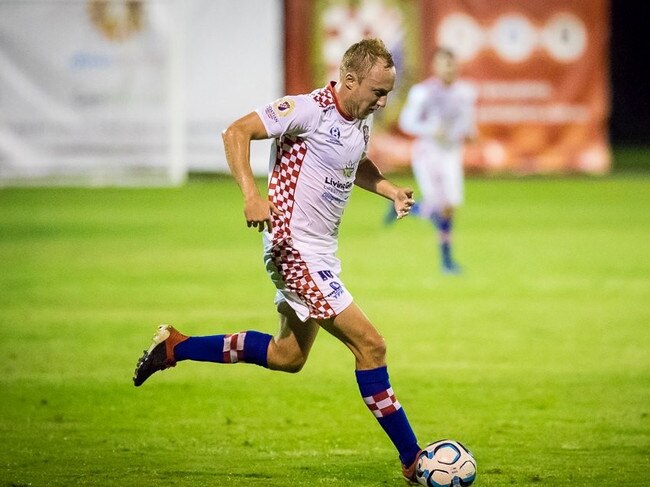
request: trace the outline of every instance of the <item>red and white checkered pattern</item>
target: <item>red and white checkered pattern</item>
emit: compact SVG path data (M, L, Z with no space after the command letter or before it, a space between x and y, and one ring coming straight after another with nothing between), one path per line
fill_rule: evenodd
M388 388L388 389L374 395L363 397L364 401L372 413L378 418L387 416L399 410L402 407L395 397L392 387Z
M284 136L278 140L275 166L269 182L269 198L282 213L280 216L272 215L273 237L273 247L272 252L273 260L288 289L298 294L308 307L312 318L329 318L335 314L309 273L307 266L297 250L292 245L290 223L294 202L295 192L303 161L307 152L307 148L303 139L299 137Z
M244 356L244 345L246 334L246 332L241 332L235 334L225 335L223 349L223 359L224 363L236 363L243 360Z
M298 137L283 136L277 142L276 163L269 182L268 193L269 198L282 213L282 216L272 215L273 237L274 243L284 240L290 235L289 223L293 209L295 192L297 183L304 158L307 152L306 144L302 138Z
M291 246L291 239L289 239L272 249L272 254L274 263L280 274L288 290L296 293L302 300L308 308L310 317L317 319L322 319L329 318L335 315L335 311L326 300L324 295L310 275L308 267L297 250Z
M334 97L330 84L324 88L313 91L310 95L317 103L321 108L325 108L336 103Z

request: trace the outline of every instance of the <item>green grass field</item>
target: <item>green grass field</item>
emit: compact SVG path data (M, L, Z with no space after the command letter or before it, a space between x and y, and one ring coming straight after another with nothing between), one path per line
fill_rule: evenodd
M272 333L277 328L272 286L263 269L259 236L244 224L238 188L228 179L193 182L178 189L0 189L0 486L258 486L402 486L396 453L358 395L350 352L323 331L303 372L295 375L275 373L250 365L223 366L184 362L135 389L130 381L135 364L159 322L170 322L189 335L257 329ZM392 384L422 444L448 436L471 447L480 466L476 486L561 486L650 485L650 177L468 180L466 202L456 224L456 254L467 271L461 278L440 275L434 233L423 220L407 219L385 229L381 223L386 203L356 189L342 226L339 252L346 284L386 338Z

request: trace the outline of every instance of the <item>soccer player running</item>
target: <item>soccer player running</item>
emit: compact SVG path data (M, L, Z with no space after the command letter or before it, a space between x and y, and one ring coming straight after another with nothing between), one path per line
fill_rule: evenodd
M152 374L186 360L226 363L249 362L274 370L296 373L303 367L320 328L325 329L348 347L356 359L356 378L362 398L398 450L404 477L415 483L415 461L420 449L405 413L389 383L384 339L356 303L340 278L340 262L336 255L339 224L354 185L392 200L398 217L406 216L414 202L411 189L399 187L386 180L366 154L373 112L385 106L389 92L393 89L396 73L392 57L380 39L366 39L353 45L345 52L340 68L340 80L308 94L284 97L252 112L231 124L223 133L226 157L232 173L243 194L245 217L248 225L263 233L266 269L277 289L275 301L279 315L279 332L274 336L254 331L222 335L186 337L169 325L160 325L152 344L139 361L134 376L134 385L139 386ZM257 189L250 163L250 140L275 139L271 153L268 196L262 196Z
M414 85L409 92L406 104L400 115L399 125L404 132L415 137L412 152L412 168L423 199L415 207L413 213L431 221L438 231L442 269L444 273L457 274L461 269L453 258L451 242L452 224L455 211L463 201L463 144L475 137L475 108L476 96L473 88L467 83L457 79L457 65L453 52L444 48L438 48L434 53L432 66L434 75L422 82ZM391 211L390 215L394 217L395 213Z

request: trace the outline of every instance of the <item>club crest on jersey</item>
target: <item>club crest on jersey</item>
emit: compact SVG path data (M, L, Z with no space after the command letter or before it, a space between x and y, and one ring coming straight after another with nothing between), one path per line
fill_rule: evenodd
M343 145L340 141L341 133L340 128L337 126L332 126L329 131L330 137L328 137L327 141L334 144L341 146L343 146Z
M281 117L285 117L289 115L293 111L295 107L295 102L291 99L287 98L283 98L274 103L274 111Z
M336 282L330 282L329 285L332 290L327 296L327 297L332 298L337 298L343 294L345 290L344 289L340 283Z
M342 169L343 175L347 178L351 177L353 174L355 169L355 165L353 161L349 161L349 163Z

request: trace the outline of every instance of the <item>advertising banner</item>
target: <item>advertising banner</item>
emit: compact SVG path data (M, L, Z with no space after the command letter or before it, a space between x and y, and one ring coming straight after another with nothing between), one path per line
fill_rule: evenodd
M480 135L478 144L467 151L466 164L469 168L510 171L524 173L578 172L603 173L610 169L610 155L607 132L607 120L609 115L608 4L605 0L548 0L544 2L503 0L495 1L478 1L436 0L429 3L423 16L432 28L425 31L425 58L436 44L454 47L462 64L463 75L474 82L478 90L479 100L477 119Z
M478 139L465 150L465 168L470 172L530 174L587 172L606 173L611 165L607 128L609 109L608 61L609 5L607 0L544 1L520 0L424 0L409 2L390 0L325 0L312 3L287 0L286 86L289 92L308 90L338 76L331 68L339 59L346 47L360 38L369 36L382 38L394 55L398 76L395 92L389 98L389 106L376 122L370 155L386 170L409 166L411 140L397 128L398 114L409 86L430 76L431 57L437 45L451 49L459 60L461 77L473 85L478 95L477 106Z
M113 2L99 1L49 2L25 0L20 2L3 2L0 8L0 181L7 184L17 181L57 182L88 184L165 184L181 180L185 173L177 153L182 140L176 134L173 115L179 101L173 89L175 66L180 56L174 45L174 19L173 2Z
M128 185L162 185L182 183L188 172L228 172L220 133L234 120L283 95L281 0L25 0L0 2L0 185L31 184ZM251 162L256 175L268 173L270 141L256 141L251 144Z

